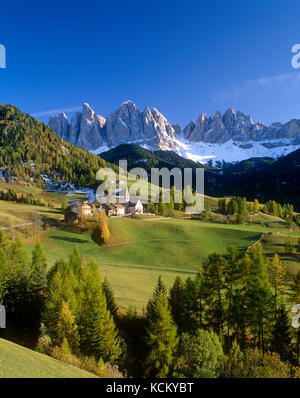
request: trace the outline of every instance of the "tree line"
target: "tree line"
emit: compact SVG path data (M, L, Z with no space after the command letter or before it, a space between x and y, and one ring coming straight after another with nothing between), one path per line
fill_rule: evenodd
M30 334L36 336L38 351L102 375L110 369L111 373L121 375L120 370L126 370L131 376L167 377L300 377L297 359L296 333L292 330L289 312L293 304L300 303L300 272L293 277L289 276L277 253L269 261L264 258L260 242L246 254L242 254L235 246L229 247L224 255L213 253L206 258L197 274L184 280L177 276L169 292L160 276L145 310L140 314L133 308L129 308L126 314L120 313L111 287L107 279L103 279L96 262L83 259L76 245L68 260L60 259L48 270L45 255L41 244L37 242L30 259L20 239L10 240L0 230L0 302L6 305L10 336L15 336L16 330L29 330Z
M44 206L48 207L53 208L54 206L52 201L46 201L45 199L41 198L35 198L33 194L29 193L21 192L18 193L16 190L10 189L8 190L0 190L0 200L11 201L19 203L31 204L33 205Z

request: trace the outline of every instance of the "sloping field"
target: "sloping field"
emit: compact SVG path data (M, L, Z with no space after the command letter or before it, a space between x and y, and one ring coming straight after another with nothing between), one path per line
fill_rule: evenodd
M23 347L6 340L0 338L0 378L94 378L97 376L67 364Z

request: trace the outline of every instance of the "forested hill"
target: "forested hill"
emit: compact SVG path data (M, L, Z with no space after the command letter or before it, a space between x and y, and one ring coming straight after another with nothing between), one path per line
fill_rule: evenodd
M241 170L238 165L224 171L224 194L239 194L241 193L249 199L258 198L262 201L271 200L275 200L281 203L292 203L297 210L300 211L300 150L297 150L271 163L266 162L258 167L257 166L245 171Z
M128 165L128 170L136 167L140 167L146 170L150 178L151 168L160 168L158 169L166 168L170 170L174 168L179 168L182 170L185 168L189 168L193 169L193 174L195 175L195 170L200 167L205 169L205 191L207 195L216 195L222 186L220 182L221 178L218 170L206 165L201 164L184 158L172 151L163 151L161 150L152 152L135 144L122 144L105 152L101 153L102 158L109 162L118 165L120 159L127 159ZM195 177L194 178L194 184L195 182Z
M12 105L0 105L0 168L2 175L18 177L23 180L33 181L38 185L43 185L46 177L58 183L63 183L68 182L74 184L87 186L95 183L95 174L100 167L104 167L108 165L101 157L94 155L63 140L54 133L47 125L22 112Z

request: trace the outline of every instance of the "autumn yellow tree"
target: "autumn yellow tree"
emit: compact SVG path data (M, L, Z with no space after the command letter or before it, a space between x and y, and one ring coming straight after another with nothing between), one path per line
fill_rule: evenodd
M259 211L259 201L256 199L254 199L253 204L254 211L255 213Z
M286 278L287 273L286 271L286 267L281 263L279 255L275 253L269 264L270 280L271 283L274 288L275 292L275 298L274 296L275 304L274 302L275 308L275 315L276 317L277 309L277 301L279 293L284 287L284 285L283 284Z
M97 215L97 225L95 229L94 234L95 237L98 242L107 243L110 237L110 231L109 229L107 217L105 211L101 208Z

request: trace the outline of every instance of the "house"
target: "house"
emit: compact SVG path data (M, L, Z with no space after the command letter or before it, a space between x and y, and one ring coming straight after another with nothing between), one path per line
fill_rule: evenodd
M129 214L143 214L143 206L140 200L138 200L136 204L131 202L127 202L126 205L126 213Z
M89 202L90 201L85 201L83 202L72 202L70 206L72 212L76 214L80 211L82 211L84 215L89 216L92 214L92 207Z
M65 214L64 221L68 223L78 223L78 218L77 214L72 211L71 208L67 208L65 211Z
M119 204L115 205L117 216L124 216L125 214L125 207L123 205Z
M115 216L117 215L117 211L116 206L108 204L103 204L102 206L106 213L106 215L110 217L111 216Z

